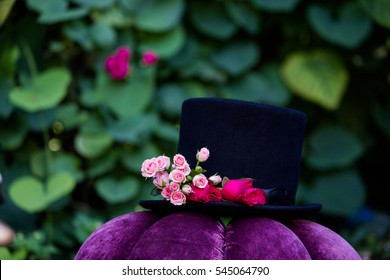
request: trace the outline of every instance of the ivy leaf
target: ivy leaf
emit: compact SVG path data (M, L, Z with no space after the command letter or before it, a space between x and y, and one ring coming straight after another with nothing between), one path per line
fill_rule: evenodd
M62 172L49 177L46 184L43 183L34 177L30 176L25 176L17 178L11 185L9 191L10 197L17 206L29 213L35 213L43 210L50 206L50 204L71 193L76 185L76 182L72 176L65 172Z
M348 84L349 74L342 62L336 55L326 51L319 50L310 52L296 52L289 55L282 65L282 75L287 85L294 93L307 100L315 103L327 109L332 110L337 109L339 105Z
M318 5L312 5L308 10L307 14L311 25L318 34L329 41L347 48L356 48L367 38L371 31L371 21L355 3L348 3L342 7L336 19L333 16L330 11L323 7Z
M390 1L386 0L359 0L360 3L365 10L374 21L380 25L387 28L390 28Z
M178 26L168 32L156 34L146 34L140 38L140 44L139 49L142 53L148 50L152 50L157 53L160 58L169 58L176 54L183 46L185 42L185 34L183 26Z
M236 31L237 27L231 20L224 11L223 6L215 1L211 2L195 1L193 5L189 8L190 14L190 18L193 24L198 30L204 34L214 38L222 40L230 38Z
M258 7L260 9L266 10L272 12L288 12L292 11L299 2L301 0L277 0L279 1L271 0L251 0L254 6Z
M318 129L309 137L308 144L307 154L305 155L305 159L311 167L319 169L327 169L337 167L345 167L352 164L355 161L364 153L364 147L360 140L355 136L342 128L337 126L323 126Z
M134 199L138 194L140 189L139 182L136 178L131 177L127 177L121 180L117 180L110 177L108 178L101 179L97 182L96 187L97 193L105 200L109 203L114 204L123 202Z
M9 97L12 104L15 106L30 112L36 112L38 111L52 108L58 105L67 93L67 88L70 82L71 76L68 70L64 68L51 68L32 79L32 85L23 88L17 87L11 90Z
M260 21L260 17L257 11L250 6L249 3L241 1L225 1L226 8L229 15L234 21L237 25L241 27L249 33L252 34L256 34L259 30L261 25Z
M155 32L163 32L173 28L179 23L183 14L184 10L184 0L166 0L164 1L152 1L150 5L146 9L136 15L135 24L139 29L146 31Z
M211 56L211 60L217 65L232 75L235 76L239 75L253 66L257 64L260 57L260 51L258 46L254 42L244 41L245 42L240 41L238 42L234 42L228 45L224 48L216 52Z
M83 156L87 158L92 158L90 159L96 158L103 154L113 143L113 139L105 132L97 133L80 132L76 135L75 142L75 147L78 152Z
M321 203L323 207L322 210L324 213L346 217L356 214L363 206L365 197L365 185L356 171L352 170L342 172L317 178L312 187L308 188L301 192L302 198L306 201Z

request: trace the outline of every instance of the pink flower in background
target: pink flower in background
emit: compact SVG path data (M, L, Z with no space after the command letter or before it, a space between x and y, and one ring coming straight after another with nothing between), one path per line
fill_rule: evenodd
M210 153L208 149L204 147L205 148L201 148L201 150L197 152L196 158L199 162L203 162L207 160L209 157Z
M154 65L158 60L158 55L154 52L149 50L144 53L143 53L141 61L142 61L143 65L147 66Z
M104 66L106 70L111 77L116 80L123 80L127 77L131 70L130 66L129 61L131 57L131 52L130 48L126 47L119 47L113 55L108 56L105 61Z

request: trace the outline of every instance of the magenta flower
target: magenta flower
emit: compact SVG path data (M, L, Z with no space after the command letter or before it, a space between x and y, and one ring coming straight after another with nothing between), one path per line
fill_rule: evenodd
M158 60L158 56L155 52L151 51L146 51L142 56L142 62L145 66L154 65Z
M130 48L126 47L119 47L113 55L108 56L105 61L104 66L106 70L113 79L118 80L123 80L127 77L131 70L129 63L129 61L131 57L131 52Z

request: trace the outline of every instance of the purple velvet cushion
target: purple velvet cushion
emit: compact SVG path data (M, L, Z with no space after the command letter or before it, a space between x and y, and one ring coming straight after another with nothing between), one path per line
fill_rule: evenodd
M191 212L181 212L163 216L158 215L153 212L144 211L127 214L116 218L103 225L92 234L83 244L74 259L199 259L215 260L222 259L317 259L361 259L356 251L342 238L334 232L323 226L316 223L304 220L294 220L284 224L266 217L249 217L235 218L225 229L220 220L212 216Z

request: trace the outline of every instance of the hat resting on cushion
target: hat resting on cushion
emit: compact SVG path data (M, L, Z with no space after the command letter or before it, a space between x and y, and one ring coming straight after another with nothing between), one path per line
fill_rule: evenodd
M302 217L318 212L321 208L321 204L295 205L295 198L299 179L302 147L306 122L306 117L301 111L269 105L229 99L213 98L195 98L184 101L182 107L178 152L185 157L192 168L197 164L194 156L201 147L207 147L210 152L210 156L207 161L202 163L202 167L207 170L206 175L210 176L217 173L221 176L231 179L250 178L254 179L253 186L265 190L267 197L267 205L248 206L243 204L222 201L203 203L188 201L185 205L175 206L164 200L148 200L140 202L141 206L149 209L161 211L175 211L190 210L224 216L249 215L247 214L274 216L284 218Z

